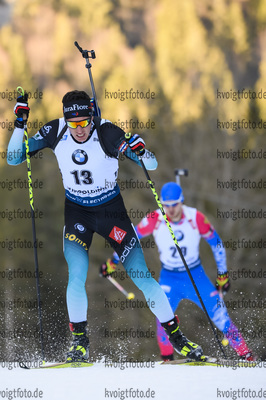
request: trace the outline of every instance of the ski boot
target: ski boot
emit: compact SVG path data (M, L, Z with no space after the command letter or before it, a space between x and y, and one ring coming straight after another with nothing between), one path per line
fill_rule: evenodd
M252 352L249 352L245 354L240 356L240 360L252 362L254 362L258 361L258 356L255 355L254 356Z
M172 354L168 355L161 355L161 359L165 362L173 361L174 359L174 355Z
M177 315L171 320L161 324L165 330L170 342L174 348L177 353L186 357L190 359L196 360L200 360L203 353L202 348L198 345L190 341L184 336L179 327L179 321Z
M240 334L240 344L239 342L236 346L234 342L233 343L233 348L236 352L241 360L253 362L257 361L258 357L251 351L245 342L242 336Z
M66 362L72 362L87 361L89 357L89 339L86 334L86 329L87 321L83 321L85 322L74 323L70 323L69 326L73 336L73 339L72 344L67 354L67 357Z

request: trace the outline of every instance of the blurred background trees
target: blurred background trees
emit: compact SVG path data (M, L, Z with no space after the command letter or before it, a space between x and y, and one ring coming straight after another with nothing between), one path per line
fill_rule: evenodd
M84 60L73 44L76 39L84 49L95 49L96 59L92 61L92 71L102 116L118 124L134 121L154 123L154 129L133 130L142 135L148 146L156 155L160 166L151 175L158 192L165 181L174 180L174 168L187 168L190 175L182 180L186 204L198 208L207 215L227 245L228 271L244 270L256 272L256 278L239 277L231 280L231 290L225 299L230 303L239 299L252 300L255 306L243 308L229 307L229 312L253 349L265 358L265 277L259 278L259 271L265 272L265 247L232 249L231 240L243 240L265 243L265 189L220 189L217 181L249 179L254 182L265 181L265 157L233 160L229 157L222 158L219 153L246 150L265 152L265 129L242 129L220 128L218 122L249 121L255 122L264 121L266 99L245 99L219 98L218 91L229 93L236 91L266 92L266 3L262 0L229 0L209 1L148 0L144 3L139 0L98 0L74 2L70 0L25 0L0 2L0 151L1 184L0 285L0 360L14 360L22 356L33 359L39 353L37 308L7 306L8 302L18 298L35 302L35 279L6 279L5 274L10 269L34 270L33 249L6 249L4 243L17 238L32 240L30 219L7 219L7 212L16 209L29 210L27 189L8 190L3 183L19 178L26 179L26 164L15 168L7 165L5 153L12 132L14 96L8 101L7 94L21 85L29 92L42 94L30 100L30 121L33 126L29 133L33 135L44 122L62 116L62 96L69 90L75 89L91 91ZM43 188L34 191L35 207L43 212L43 217L36 220L38 239L45 244L39 251L39 264L43 275L41 282L46 352L49 358L61 359L68 345L69 338L65 294L67 270L62 250L62 238L64 193L56 161L51 151L44 150L42 156L32 160L33 179L43 182ZM105 280L98 276L99 265L112 253L102 238L95 236L90 252L90 266L87 285L89 297L89 312L88 316L93 358L107 357L118 358L121 353L134 359L158 358L156 339L109 339L104 331L134 329L155 331L155 320L148 309L107 309L105 300L123 300L122 295ZM216 354L217 348L204 314L189 302L183 302L178 310L183 331L193 340L202 344L206 353ZM150 189L132 189L122 190L125 203L134 224L139 223L139 216L157 207ZM145 175L131 163L121 160L119 177L121 181L132 179L145 183ZM121 93L132 88L136 91L155 92L154 99L127 99L123 101L108 96L109 92ZM216 275L216 269L212 254L205 242L201 246L203 266L214 283ZM151 239L143 242L145 256L149 267L158 277L160 268L156 249L149 247ZM221 218L219 213L241 210L264 211L264 218ZM127 278L121 282L129 291L135 291L137 299L144 299ZM21 329L15 336L14 329Z

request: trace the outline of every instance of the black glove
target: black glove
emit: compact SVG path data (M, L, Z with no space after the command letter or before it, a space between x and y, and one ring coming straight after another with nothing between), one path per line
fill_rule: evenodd
M127 138L127 142L131 150L135 153L140 156L143 156L145 152L145 143L143 139L137 134L135 134L128 139Z
M22 128L24 127L24 122L26 122L28 118L30 109L28 106L28 94L26 93L25 92L24 96L20 96L17 98L17 102L14 108L14 112L17 117L17 118L15 121L15 127Z
M220 292L221 290L222 294L226 294L228 291L230 287L229 275L227 271L226 273L220 274L218 272L218 275L216 281L216 287Z

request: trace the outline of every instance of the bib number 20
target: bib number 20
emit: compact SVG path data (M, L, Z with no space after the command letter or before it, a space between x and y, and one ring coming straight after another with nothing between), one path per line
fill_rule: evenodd
M171 252L172 250L172 255L170 255L174 258L176 258L180 255L177 252L177 248L175 246L171 246L173 247L170 247ZM187 248L185 247L180 247L180 248L182 252L183 256L186 256L187 252Z

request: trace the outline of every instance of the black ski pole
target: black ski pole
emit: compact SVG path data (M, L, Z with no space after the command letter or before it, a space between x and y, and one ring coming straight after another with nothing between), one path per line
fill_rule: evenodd
M158 206L162 214L176 247L184 265L201 304L210 324L215 337L219 345L221 352L226 359L227 357L222 346L208 313L205 306L192 275L189 269L180 247L174 233L172 228L168 220L165 212L155 188L141 157L137 156L140 162L143 170L145 174L150 187L152 191ZM132 133L126 133L125 136L127 142L130 138Z
M180 176L188 176L188 170L186 169L175 169L174 171L176 178L176 182L179 186L181 184L180 181Z
M108 276L107 278L121 293L125 295L128 300L133 300L135 298L135 294L132 292L127 292L122 285L119 284L112 276Z
M81 53L83 58L85 58L86 62L85 68L86 67L87 68L89 75L90 82L93 96L93 100L95 111L95 116L100 116L100 109L99 109L97 100L96 93L92 76L91 69L91 63L89 62L89 58L95 59L96 57L95 51L93 50L89 51L87 50L83 50L79 45L77 41L75 41L74 44L78 49Z
M24 127L24 132L26 152L27 172L29 191L29 197L31 213L32 226L33 240L34 254L35 268L36 280L37 298L39 319L40 333L40 337L42 357L42 361L44 361L44 342L43 335L42 316L42 312L40 292L39 269L38 263L37 248L37 243L35 221L34 207L33 194L32 180L31 169L31 163L30 159L28 138L27 125L26 115L23 113ZM18 87L17 90L20 95L24 96L24 97L27 102L28 95L24 91L22 87Z

